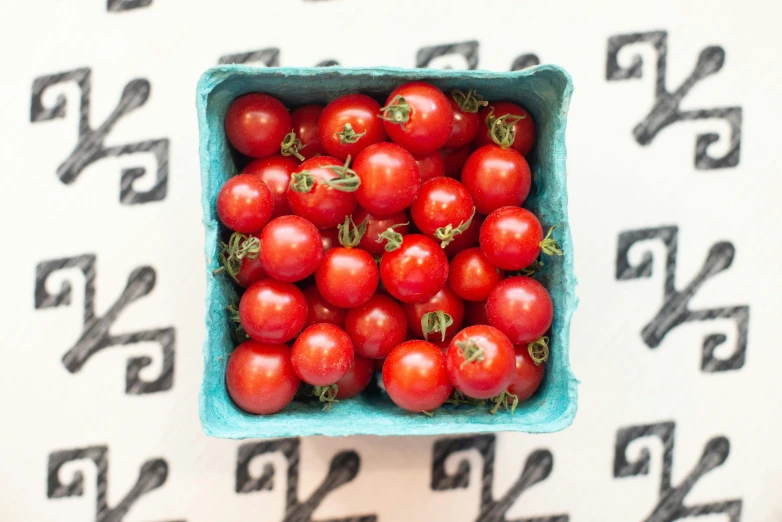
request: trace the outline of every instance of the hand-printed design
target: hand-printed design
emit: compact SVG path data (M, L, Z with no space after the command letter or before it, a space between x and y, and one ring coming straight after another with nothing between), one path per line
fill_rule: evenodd
M331 461L327 476L309 498L300 503L297 492L299 476L300 444L299 439L283 439L271 441L244 443L239 447L237 457L235 491L242 494L265 490L270 491L274 489L275 471L273 464L265 463L261 477L253 477L250 473L250 464L255 458L280 452L287 462L285 498L286 507L283 522L311 522L313 513L329 493L343 485L350 482L357 476L360 466L360 456L354 451L344 451L337 454ZM361 515L328 520L322 522L377 522L376 515Z
M465 62L467 69L472 70L476 69L478 65L478 59L479 41L472 40L463 42L454 43L423 47L418 50L416 57L416 68L422 68L429 67L435 60L446 56L453 55L461 57ZM446 70L452 68L450 65L445 65Z
M540 64L540 58L535 54L522 54L517 57L513 62L510 70L513 71L521 70L530 67L535 66Z
M748 335L749 309L747 305L731 306L691 311L688 304L707 280L730 267L735 255L735 248L731 242L718 242L712 245L700 271L683 289L677 290L675 282L678 240L678 226L666 226L662 227L627 231L619 234L616 264L616 280L628 280L652 277L652 254L646 251L638 265L631 265L628 255L629 251L636 243L659 239L666 246L665 275L663 290L663 304L655 317L642 329L641 336L649 348L657 348L668 333L683 323L719 319L730 319L736 322L737 332L736 347L732 355L724 359L716 357L715 350L728 339L724 334L711 334L705 337L702 348L701 370L705 372L716 372L740 369L745 362Z
M265 48L252 51L225 55L219 58L218 64L235 64L256 65L270 67L275 67L279 66L280 49L275 46L270 48Z
M115 507L110 507L107 502L108 490L108 468L109 464L108 447L102 445L76 449L54 451L49 455L47 481L47 498L54 499L84 496L84 475L82 471L74 472L71 479L65 483L61 482L60 471L64 465L77 461L90 460L95 464L97 472L96 483L96 522L121 522L132 507L143 495L161 487L167 481L168 466L165 460L158 458L145 461L141 466L137 480L128 492Z
M120 12L125 11L132 10L143 7L147 7L152 4L152 0L107 0L107 10L110 12Z
M553 457L550 451L545 449L536 450L529 454L521 474L503 497L497 500L493 499L492 490L493 485L496 439L494 435L479 435L475 436L442 439L435 442L433 451L431 487L433 491L439 491L469 487L470 465L466 459L460 460L456 472L450 475L446 470L446 460L453 456L471 450L477 451L482 460L480 507L475 522L507 522L506 513L517 500L521 494L532 486L547 479L553 469ZM564 514L515 519L514 522L569 522L569 516Z
M630 65L625 68L618 63L618 53L625 47L637 44L651 44L657 54L655 92L655 102L649 114L634 128L633 133L637 142L642 145L649 145L661 130L679 121L711 119L724 119L730 127L728 152L722 156L712 156L709 152L710 145L720 140L718 133L705 133L697 136L695 152L695 167L699 169L713 169L735 167L739 162L741 137L742 111L741 107L729 107L709 109L681 110L680 105L690 91L698 82L722 69L725 59L725 50L719 46L709 46L703 49L693 70L680 86L672 91L668 91L666 85L667 59L667 31L654 31L645 33L635 33L609 37L606 67L606 80L612 81L642 78L643 63L640 55L635 55Z
M672 475L675 425L672 421L654 424L626 427L618 430L616 438L613 474L615 478L632 477L649 474L650 454L647 447L642 450L638 459L633 461L628 460L627 453L628 446L639 439L650 437L658 437L663 443L662 467L659 500L644 522L671 522L680 519L712 514L728 515L730 522L740 522L742 501L738 499L686 506L683 501L701 477L725 463L730 451L730 441L724 436L713 437L706 444L702 454L692 470L677 486L672 486L671 479Z
M72 373L77 373L93 355L107 348L147 342L159 343L162 351L162 368L158 377L153 380L144 380L140 375L140 371L152 363L152 358L145 356L128 358L126 366L126 394L144 394L170 390L173 384L175 345L175 329L171 327L114 335L109 331L126 307L133 302L149 294L156 285L156 271L150 266L138 267L130 273L124 290L103 316L96 316L94 306L95 293L96 255L86 254L81 256L43 261L37 265L35 285L35 309L54 308L71 304L72 286L66 280L55 294L49 293L46 287L48 279L53 273L68 269L78 268L84 275L84 326L80 337L62 358L64 366Z
M169 139L154 139L122 145L105 146L105 142L114 126L120 119L147 102L152 87L147 79L133 79L125 85L118 104L104 122L96 128L90 126L91 71L88 67L71 71L38 77L33 81L30 118L32 122L49 121L65 117L67 101L64 95L60 94L52 106L45 107L43 100L45 93L53 86L75 81L80 90L78 140L74 149L57 170L57 176L65 185L73 183L88 166L101 159L139 153L150 153L154 155L156 166L154 185L147 191L135 190L134 182L146 174L145 168L137 167L122 170L120 184L120 203L126 205L139 204L166 199L168 179Z

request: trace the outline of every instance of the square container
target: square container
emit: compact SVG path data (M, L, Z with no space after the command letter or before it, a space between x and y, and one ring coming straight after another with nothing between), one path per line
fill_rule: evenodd
M206 287L206 339L204 345L204 369L199 408L202 426L208 435L233 439L307 436L312 435L342 436L362 434L385 435L433 435L506 431L553 432L570 426L577 410L577 383L569 365L569 325L576 304L572 246L567 211L565 128L572 87L569 75L559 67L546 65L510 72L383 68L262 68L234 65L211 68L201 76L197 89L197 106L199 122L203 217L205 229ZM514 415L501 411L491 416L488 407L443 405L432 417L407 412L395 406L384 393L338 402L329 413L322 411L320 402L293 402L281 412L268 416L248 415L235 406L227 393L224 376L229 355L234 348L226 306L238 294L227 277L211 274L218 266L220 225L215 210L216 195L226 179L237 172L222 123L232 100L249 92L263 92L279 98L288 108L310 103L326 103L343 94L361 92L383 101L394 88L410 80L425 80L444 90L475 88L487 101L509 100L529 110L537 125L537 146L528 158L535 180L531 194L524 205L538 216L545 227L558 224L554 234L565 255L547 258L541 280L552 295L555 313L551 331L550 357L541 389L530 399L520 404Z

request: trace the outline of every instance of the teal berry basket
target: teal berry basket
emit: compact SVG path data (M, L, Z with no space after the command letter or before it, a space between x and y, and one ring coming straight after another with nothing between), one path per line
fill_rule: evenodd
M231 439L309 436L388 435L434 435L510 431L542 433L560 431L572 424L577 408L577 383L569 363L569 326L576 305L573 248L568 222L567 205L565 128L572 87L570 76L561 68L547 65L511 72L384 68L263 68L229 65L210 69L201 76L197 89L197 106L199 122L203 218L205 228L206 286L206 337L204 345L204 368L199 407L201 424L208 435ZM565 255L548 258L540 279L552 295L555 312L550 334L550 356L542 386L532 398L519 404L513 415L507 410L491 415L488 407L445 404L430 417L398 409L381 390L335 404L330 412L321 411L321 402L295 400L279 413L267 416L247 415L230 400L225 383L226 364L234 346L226 306L238 297L235 287L224 274L212 275L218 265L220 226L214 206L221 185L238 171L222 123L232 100L251 91L274 95L289 107L312 103L326 103L343 94L363 92L383 101L395 87L412 80L428 81L445 91L474 88L489 101L508 100L522 105L532 114L537 126L537 145L528 159L537 181L524 206L537 214L545 227L557 225L554 234Z

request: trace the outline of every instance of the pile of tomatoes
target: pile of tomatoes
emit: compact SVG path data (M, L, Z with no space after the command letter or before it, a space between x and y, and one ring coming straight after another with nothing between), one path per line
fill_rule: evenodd
M529 398L541 384L548 355L547 333L554 317L550 293L532 276L544 266L540 253L562 255L557 244L533 213L521 207L530 192L532 177L526 158L535 143L535 123L525 109L511 102L487 102L473 90L445 93L427 82L404 83L389 95L384 105L364 94L342 95L326 105L306 105L290 111L276 98L262 93L245 94L231 103L224 121L228 141L248 162L241 173L226 180L216 199L217 215L226 229L216 277L230 277L243 291L238 306L229 306L238 345L227 361L226 388L237 406L251 414L271 414L284 408L298 394L322 401L325 407L360 394L380 370L383 388L393 402L408 411L429 414L445 403L493 404L492 413Z

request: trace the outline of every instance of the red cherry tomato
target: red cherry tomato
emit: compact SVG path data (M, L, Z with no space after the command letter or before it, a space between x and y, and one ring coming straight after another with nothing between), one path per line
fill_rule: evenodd
M473 146L469 145L456 149L440 149L444 164L444 174L445 176L459 179L461 176L461 172L464 165L468 158L473 153Z
M308 308L308 314L303 328L319 323L329 323L342 328L344 327L347 310L335 306L325 300L314 285L302 291L307 302Z
M339 400L351 398L361 393L371 380L374 374L374 365L372 360L356 354L349 370L342 378L337 381L337 390L336 399Z
M444 337L452 337L461 327L464 317L465 308L463 300L456 295L448 286L444 286L440 291L427 301L419 303L405 303L403 306L407 319L409 329L420 338L426 338L431 342L442 341ZM447 327L444 336L439 329L435 332L431 331L424 335L422 320L426 313L441 311L450 316L453 323ZM431 319L436 322L436 315Z
M318 132L320 141L323 147L328 154L343 161L350 155L354 158L369 145L385 141L386 133L383 123L377 116L381 108L378 102L364 94L348 94L339 97L328 104L321 115Z
M410 209L412 219L419 231L428 236L433 237L447 244L460 235L462 228L468 227L470 219L474 212L473 200L467 190L459 181L446 177L440 177L428 181L421 185L419 192Z
M323 260L315 273L315 279L317 287L324 299L333 305L344 308L354 308L366 303L374 294L377 288L379 279L377 264L372 256L364 250L353 248L338 247L330 250L324 255Z
M453 112L454 122L452 132L448 140L444 145L446 148L455 149L466 146L474 140L478 132L481 122L478 111L472 112L466 112L462 110L456 100L452 96L448 96L448 100Z
M254 340L270 343L284 343L294 338L301 330L307 318L307 303L302 293L295 285L270 279L266 279L257 282L247 288L241 298L239 305L240 322L246 333Z
M356 199L353 193L340 190L329 185L328 181L340 178L339 174L327 167L342 167L343 163L334 158L326 156L320 156L304 161L292 176L293 180L287 195L290 208L293 213L306 219L320 229L334 228L343 222L346 216L352 214L356 207ZM297 175L305 173L305 171L314 178L314 184L308 192L299 192L294 187Z
M431 343L420 340L413 340L402 343L393 350L384 361L382 372L383 384L389 396L394 403L403 409L414 412L429 412L441 406L448 398L452 390L452 385L448 377L446 358L442 350Z
M490 326L479 325L465 328L456 335L447 350L447 362L448 374L453 385L466 396L478 399L488 399L498 395L507 389L513 378L515 367L515 352L509 339L499 330Z
M240 268L234 279L242 288L246 288L257 281L264 279L268 276L262 267L260 259L260 254L259 254L252 258L246 256L241 259ZM251 236L260 240L260 233L256 233Z
M464 250L471 247L478 246L479 242L479 234L484 218L482 215L476 213L473 218L467 230L455 236L453 240L444 249L447 256L452 257Z
M361 207L374 215L381 216L386 216L400 212L409 206L415 198L420 186L420 178L415 158L407 151L398 145L385 142L371 145L359 154L353 165L353 169L361 180L361 184L355 193L355 197Z
M348 335L341 329L334 325L326 323L319 323L309 327L302 332L294 343L291 352L291 359L294 370L301 380L314 386L327 386L333 384L346 375L353 361L354 354L352 344Z
M414 154L428 154L444 146L450 137L453 126L453 113L447 97L437 88L425 82L417 81L404 84L393 91L388 98L385 106L381 110L384 125L390 139Z
M488 325L489 323L486 307L486 302L465 301L465 315L464 326L483 325Z
M321 238L323 249L324 254L329 250L336 247L340 245L338 237L340 232L336 229L332 229L320 230Z
M307 159L320 155L324 155L324 150L320 143L318 135L318 125L320 116L324 109L324 105L305 105L294 109L291 113L292 127L293 131L302 144L299 150L300 155Z
M280 281L291 282L299 281L315 272L323 257L321 237L317 229L306 220L298 216L282 216L271 221L263 230L261 234L261 250L260 257L263 268L270 276Z
M493 144L494 142L489 134L489 128L486 122L486 118L491 113L492 118L497 118L506 115L522 116L524 117L513 125L514 135L514 140L511 147L520 153L525 156L531 151L534 145L536 133L535 127L535 123L531 115L523 108L515 104L508 102L491 102L488 106L481 109L479 113L479 119L480 127L476 136L475 144L478 146Z
M448 276L448 264L447 257L438 243L428 237L418 234L411 234L403 237L400 247L392 251L383 253L380 265L380 276L384 287L391 295L400 301L408 303L422 302L430 299L445 286Z
M532 264L539 256L543 239L543 229L538 219L528 210L518 207L505 207L497 210L488 215L481 228L480 235L481 250L489 262L501 268L508 270L519 270Z
M233 101L226 114L225 121L225 129L229 142L241 153L254 158L262 158L279 152L281 144L286 134L290 132L292 126L290 115L282 103L269 95L258 93L252 93L240 97Z
M365 223L366 227L365 233L362 237L358 246L376 257L381 256L385 250L383 241L378 242L379 235L391 227L395 227L394 230L402 235L406 235L409 231L409 220L405 212L400 212L384 217L375 216L369 213L363 208L359 207L353 214L353 222L358 225Z
M528 277L519 276L506 279L500 282L490 294L487 303L487 314L490 324L504 333L515 344L529 343L544 335L551 325L553 318L553 303L547 290L537 281Z
M285 344L271 344L248 340L239 345L231 354L226 367L226 386L233 401L243 410L249 413L260 415L274 413L283 409L294 397L301 382L294 372L291 362L290 349Z
M508 393L516 396L520 402L525 400L532 396L539 387L545 374L545 368L546 362L536 365L530 355L528 349L528 344L515 346L515 357L516 363L513 378L508 388Z
M470 193L478 212L486 215L499 208L506 206L518 206L522 204L528 195L531 184L531 174L528 164L522 155L513 149L504 149L496 145L487 145L474 151L467 160L462 170L461 181Z
M470 248L459 253L452 259L449 269L449 284L451 288L460 298L470 301L485 301L495 286L502 280L504 273L489 262L479 248Z
M363 305L348 311L345 322L345 329L351 338L356 353L372 359L381 359L387 356L391 350L404 341L407 331L407 322L403 309L397 302L390 298L382 295L376 295Z
M439 150L425 155L418 155L414 156L418 166L421 183L423 183L433 178L440 177L445 175L445 165L442 155Z
M270 219L274 206L272 195L267 185L259 178L253 175L239 174L227 180L218 193L216 207L218 217L228 229L247 234L259 231Z
M288 203L287 196L291 175L299 167L299 162L294 158L278 154L270 157L252 161L245 168L243 173L255 175L265 182L272 194L274 203L274 209L271 217L274 218L291 213Z
M451 335L442 340L440 336L435 335L429 337L431 343L438 347L445 353L446 353L448 347L453 339L454 335Z

